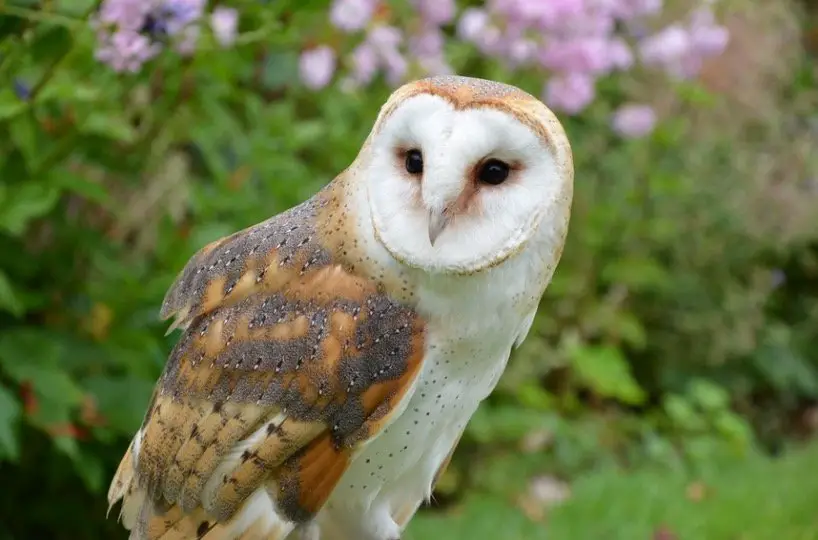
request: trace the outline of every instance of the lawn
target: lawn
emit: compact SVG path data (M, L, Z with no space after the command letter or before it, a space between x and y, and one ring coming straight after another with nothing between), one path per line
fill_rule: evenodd
M501 538L505 540L529 539L568 540L580 539L597 540L691 540L696 539L719 540L818 540L818 484L814 467L818 460L818 444L814 443L777 459L758 457L693 478L683 473L664 470L648 469L631 472L603 471L578 478L571 487L572 494L566 502L551 509L539 522L530 518L511 500L486 493L473 493L463 502L446 509L445 513L428 510L418 516L410 528L408 540L443 538L448 540Z

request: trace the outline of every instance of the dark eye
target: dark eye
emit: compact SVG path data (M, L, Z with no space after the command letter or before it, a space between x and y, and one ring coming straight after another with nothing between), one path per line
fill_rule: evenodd
M414 149L407 151L405 162L405 167L407 171L411 174L421 174L423 171L423 160L422 156L421 151Z
M483 164L478 173L478 179L482 182L487 184L496 185L503 183L509 176L510 168L508 164L499 160L494 159L490 159Z

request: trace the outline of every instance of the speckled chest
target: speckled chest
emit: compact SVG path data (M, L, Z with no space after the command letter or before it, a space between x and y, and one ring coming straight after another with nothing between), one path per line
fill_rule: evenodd
M429 496L436 473L453 448L480 402L491 392L506 364L519 318L511 312L497 318L482 310L463 311L461 317L452 317L445 313L440 317L431 317L427 327L427 348L421 373L391 422L377 437L365 446L342 479L333 496L334 506L338 504L363 510L384 505L389 512L399 512L403 507L417 503ZM457 299L448 299L449 307L457 303Z

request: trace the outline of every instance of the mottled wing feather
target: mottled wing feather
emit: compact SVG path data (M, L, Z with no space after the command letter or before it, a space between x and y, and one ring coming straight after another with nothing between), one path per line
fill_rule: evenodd
M168 294L161 314L176 317L184 331L165 367L140 432L122 462L109 492L110 503L123 497L134 539L220 538L250 496L266 489L283 518L297 524L307 521L321 508L343 473L359 444L377 434L413 383L421 365L424 348L424 323L410 308L394 300L376 284L353 274L320 246L319 235L310 225L322 206L320 198L269 221L207 246L193 257Z
M218 307L225 307L261 290L278 289L289 283L292 276L314 268L330 264L331 254L319 240L320 233L315 226L316 222L334 208L335 199L329 192L323 191L304 203L258 224L206 245L192 257L166 294L160 313L163 319L176 317L172 327L185 327L197 317Z

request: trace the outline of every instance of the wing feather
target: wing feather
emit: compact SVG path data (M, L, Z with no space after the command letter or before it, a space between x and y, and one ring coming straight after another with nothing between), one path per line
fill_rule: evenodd
M359 447L382 429L413 383L422 363L425 323L409 306L395 300L374 282L337 263L317 240L321 236L309 225L324 207L320 197L296 209L209 245L194 256L169 291L162 308L162 317L174 316L184 330L165 367L142 426L125 455L109 491L109 504L123 499L123 522L135 539L199 538L233 540L253 530L277 540L311 519L324 504Z

